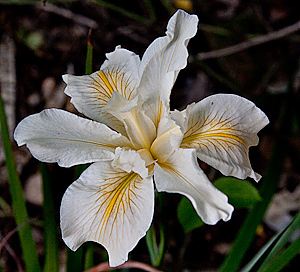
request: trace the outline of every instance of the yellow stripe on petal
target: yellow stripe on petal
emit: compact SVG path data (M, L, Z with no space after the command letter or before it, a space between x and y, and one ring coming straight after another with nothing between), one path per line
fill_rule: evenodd
M133 98L132 96L134 89L130 84L130 78L125 77L125 74L119 69L109 69L107 68L103 70L98 71L93 74L89 76L92 80L90 87L95 92L97 92L97 99L99 99L100 104L104 107L112 96L112 94L114 91L119 93L125 98L129 100Z
M258 144L257 132L261 129L268 123L268 119L264 113L248 100L235 95L223 94L218 94L207 97L190 108L185 112L187 116L182 115L180 123L184 130L184 135L180 148L192 148L196 149L198 158L209 164L219 170L225 175L231 175L243 179L249 176L259 181L260 176L253 171L250 164L248 153L250 147Z
M138 69L140 61L138 56L131 52L116 46L116 50L106 55L107 59L101 66L100 70L89 75L82 76L64 75L63 80L67 85L65 91L66 94L71 97L71 102L79 112L92 119L106 124L115 130L126 134L123 123L114 116L109 114L103 109L111 98L114 93L118 93L126 100L132 100L136 95L136 88L139 84L140 79L139 76Z
M151 223L154 209L154 193L153 182L151 178L142 179L137 173L133 172L128 173L118 168L113 168L110 162L99 162L93 164L81 175L79 179L69 186L62 200L61 209L61 226L63 238L65 242L72 250L76 250L82 243L89 241L97 242L104 246L108 252L110 266L116 266L121 264L128 259L128 252L132 250L140 239L145 235Z
M101 235L107 231L107 226L109 225L109 221L113 220L115 223L117 215L124 212L124 206L130 203L130 200L130 185L136 180L142 180L137 174L132 172L133 173L127 174L127 173L123 176L119 177L109 180L104 180L105 184L107 182L106 188L97 192L102 195L98 200L104 202L100 206L97 212L94 221L97 217L97 215L100 211L102 214L100 227L99 232L99 240ZM101 212L102 208L105 212ZM134 196L133 190L131 192Z
M201 144L205 145L205 142L211 142L211 140L215 140L219 142L221 141L228 145L232 144L232 143L236 142L243 145L243 146L247 147L247 142L241 137L247 138L247 137L242 131L238 130L237 130L232 127L223 128L220 124L217 124L212 127L218 127L219 125L219 128L209 129L205 130L205 125L200 126L197 131L190 134L186 133L183 139L181 146L183 148L198 148ZM243 135L242 137L237 134Z

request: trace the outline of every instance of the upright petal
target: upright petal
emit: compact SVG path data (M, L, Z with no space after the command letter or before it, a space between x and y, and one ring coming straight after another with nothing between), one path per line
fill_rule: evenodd
M138 105L119 113L125 124L127 134L131 141L135 149L149 149L152 143L156 136L156 128L152 120L148 117L146 112Z
M165 117L160 120L157 131L157 136L153 143L152 143L150 151L151 151L152 156L156 159L158 163L162 163L166 161L174 152L175 151L179 149L181 141L183 136L182 132L180 128L174 121L167 117Z
M196 150L190 149L185 150L181 149L172 154L172 156L165 162L161 164L157 163L154 168L154 177L157 190L162 191L182 194L189 198L198 214L206 224L216 224L221 218L225 221L229 220L233 211L233 207L228 202L227 196L214 187L203 172L198 166L195 151Z
M112 167L110 162L99 162L93 164L81 175L79 179L69 186L63 197L61 205L61 227L63 239L69 248L75 250L83 243L87 241L93 241L102 244L108 251L110 266L118 266L125 262L128 258L128 252L132 250L140 239L145 235L151 223L154 210L154 191L152 178L143 179L137 174L133 172L129 173L120 169Z
M199 159L209 164L219 170L225 175L230 175L242 179L250 177L258 181L261 176L254 172L251 167L249 157L249 147L257 145L259 140L257 134L259 131L269 123L268 119L265 114L250 101L236 95L224 94L216 94L208 97L199 102L187 112L186 121L186 126L181 148L195 148Z
M71 101L78 111L84 114L94 120L104 123L106 122L106 116L102 115L103 108L107 103L111 97L113 92L117 92L125 98L129 100L133 99L136 95L136 88L139 83L139 78L138 69L140 62L139 57L132 52L117 46L114 52L106 54L107 59L102 65L100 70L89 75L82 76L64 75L63 79L67 85L65 92L67 95L71 97ZM113 123L108 125L111 127L117 126ZM111 120L113 118L110 118L111 121L118 122L117 120Z
M111 160L114 156L114 151L116 147L131 147L130 141L125 137L109 128L105 125L100 123L79 117L66 111L55 109L47 109L40 113L28 116L19 123L14 133L14 137L19 146L26 144L33 156L39 160L46 162L57 162L60 166L69 167L77 164L81 164L93 162L101 160Z
M196 15L190 15L182 10L178 10L170 19L167 26L166 36L158 38L152 42L146 51L142 59L140 68L141 80L139 88L139 93L147 97L148 95L160 97L164 104L168 105L169 101L170 92L180 70L186 66L188 54L186 47L189 41L196 33L197 29L198 19Z

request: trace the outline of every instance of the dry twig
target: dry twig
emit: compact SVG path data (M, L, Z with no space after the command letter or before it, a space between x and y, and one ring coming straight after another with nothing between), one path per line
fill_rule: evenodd
M200 60L204 60L214 58L222 57L234 54L245 50L251 47L252 47L285 37L299 30L300 30L300 21L298 21L298 22L287 27L280 29L281 30L271 32L265 35L258 36L248 40L232 46L208 52L203 52L198 54L197 57Z
M93 29L95 29L98 27L98 23L95 21L85 16L78 14L76 14L69 10L55 5L50 3L47 3L45 6L41 4L42 5L36 5L37 7L42 9L47 12L50 12L56 14L73 21L81 25L83 25Z

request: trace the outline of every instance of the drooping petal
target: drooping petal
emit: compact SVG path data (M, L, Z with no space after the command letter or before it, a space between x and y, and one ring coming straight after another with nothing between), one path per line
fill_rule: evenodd
M249 157L249 147L257 145L259 140L257 134L259 131L269 123L268 119L265 114L250 101L236 95L224 94L216 94L208 97L197 103L188 113L186 117L186 126L181 148L195 148L199 159L209 164L220 171L225 175L230 175L242 179L250 177L258 181L261 176L254 172L251 167Z
M116 266L120 265L126 261L128 257L128 252L134 248L139 240L143 237L150 226L152 220L154 209L154 191L152 178L143 179L137 174L133 172L128 173L120 169L112 167L110 163L105 161L92 164L74 183L70 185L63 197L61 205L61 227L63 239L69 248L75 250L83 243L87 241L93 241L102 244L108 251L110 266Z
M114 151L116 147L131 147L130 141L125 137L109 128L105 125L100 123L79 117L66 111L55 109L47 109L38 114L30 115L21 121L15 130L14 137L19 146L26 144L33 156L39 160L46 162L57 162L60 166L69 167L77 164L81 164L93 162L101 160L111 160L114 156Z
M170 19L167 26L166 36L158 38L152 42L145 52L142 59L140 68L141 80L138 93L146 97L150 95L160 97L165 106L169 104L169 100L170 92L180 70L186 66L187 62L188 53L186 48L189 41L196 33L197 29L198 19L196 15L190 15L182 10L178 10Z
M157 163L154 167L154 177L157 190L162 191L182 194L189 198L198 214L206 224L215 224L221 219L225 221L229 220L233 211L233 207L228 202L227 196L214 187L200 168L197 163L195 150L191 149L181 149L174 152L167 162L161 164Z
M71 101L78 111L92 119L100 122L105 123L111 127L119 126L118 120L112 120L112 124L107 124L106 115L103 116L103 109L111 97L113 92L117 92L122 95L125 99L132 100L136 95L136 88L139 83L139 78L138 69L140 62L139 57L132 52L117 46L114 52L106 54L107 59L100 68L100 70L89 75L82 76L64 75L63 79L67 85L65 92L67 95L71 97Z

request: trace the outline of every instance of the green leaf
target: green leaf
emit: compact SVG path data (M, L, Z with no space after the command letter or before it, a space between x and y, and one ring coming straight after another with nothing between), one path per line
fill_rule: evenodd
M82 272L83 270L83 246L79 247L74 253L71 249L67 248L67 259L66 268L66 272Z
M236 178L230 177L223 177L218 179L214 182L214 186L218 188L221 191L228 196L229 200L229 204L230 203L236 208L248 208L252 206L258 202L262 200L258 191L249 181L245 180L241 180Z
M43 183L43 196L44 200L43 204L44 214L44 226L45 248L45 257L44 272L59 272L59 252L57 236L58 237L57 225L55 215L56 211L54 206L53 197L51 186L51 181L50 176L47 165L44 163L40 163L39 166L42 177Z
M186 197L182 197L181 201L179 203L177 210L177 215L180 223L184 229L186 233L204 225L203 221L200 218L196 212L192 204Z
M166 241L165 232L165 221L163 215L165 214L164 201L164 197L163 193L156 194L156 196L158 201L159 211L158 230L156 230L155 226L155 222L153 221L149 229L146 234L146 243L149 253L151 261L152 266L156 267L160 266L164 256L165 250L165 239ZM158 245L157 238L159 236L159 243Z
M1 133L2 141L4 149L6 166L7 170L9 183L9 187L11 195L12 203L16 224L20 227L18 231L19 236L25 265L26 267L26 271L40 271L40 267L35 243L33 239L31 228L29 224L29 219L26 207L21 184L19 178L17 171L9 135L3 101L1 95L1 88L0 91L0 115Z
M92 72L92 67L93 51L92 39L91 32L91 28L89 31L88 37L87 50L86 61L85 70L85 74L91 74Z
M85 250L84 263L84 270L87 270L93 267L94 265L94 244L92 242L88 242L85 246Z
M284 246L289 242L293 234L299 229L300 225L300 212L298 212L293 221L285 228L281 231L276 234L252 259L240 272L250 272L257 271L261 272L268 268L271 262L275 260Z
M278 272L282 270L299 252L300 250L300 237L298 237L298 239L294 242L285 250L272 262L266 267L267 268L261 271L265 272Z

